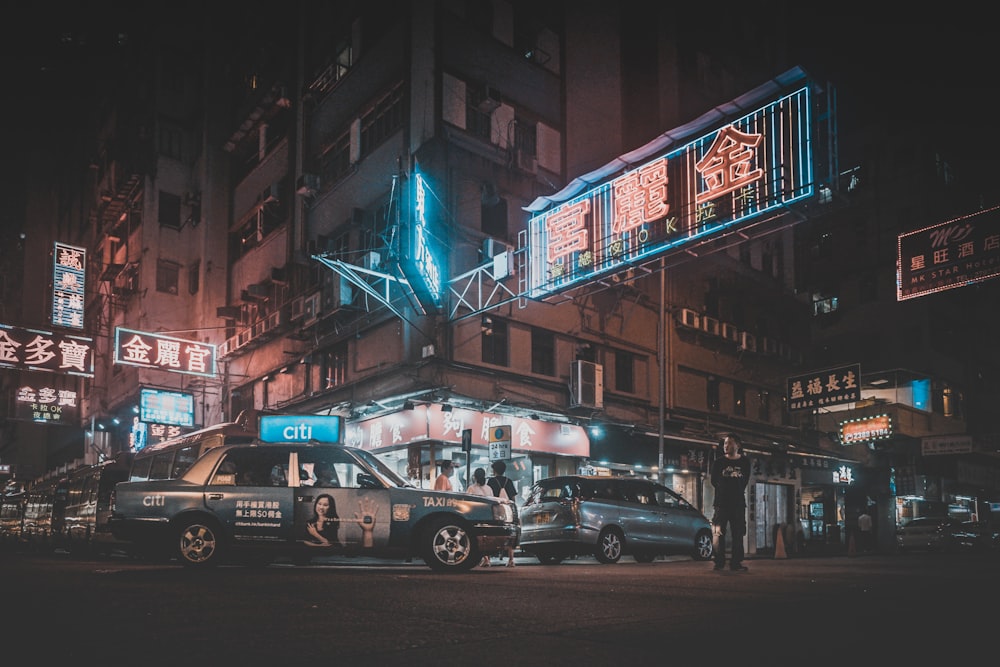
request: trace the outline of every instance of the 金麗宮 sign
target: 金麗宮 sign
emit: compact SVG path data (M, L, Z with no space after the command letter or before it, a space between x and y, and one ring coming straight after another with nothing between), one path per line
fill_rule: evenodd
M216 376L216 345L175 338L157 333L143 332L117 327L115 334L114 363L189 374L212 377Z

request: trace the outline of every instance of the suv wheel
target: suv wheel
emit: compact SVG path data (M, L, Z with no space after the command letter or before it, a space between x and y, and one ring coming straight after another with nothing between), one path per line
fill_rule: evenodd
M427 565L436 571L469 571L478 564L482 557L476 551L472 537L464 523L456 520L448 519L439 519L430 525L423 535L422 556Z
M698 561L706 561L711 559L713 554L713 545L712 536L709 531L701 531L696 535L695 542L694 559Z
M177 544L179 561L185 566L198 567L205 567L217 564L221 559L223 551L220 532L217 526L209 521L201 520L183 521L177 534L178 538Z
M603 529L600 534L597 548L595 552L595 556L598 561L605 564L610 564L617 563L620 559L622 554L623 540L622 536L617 529L608 527Z

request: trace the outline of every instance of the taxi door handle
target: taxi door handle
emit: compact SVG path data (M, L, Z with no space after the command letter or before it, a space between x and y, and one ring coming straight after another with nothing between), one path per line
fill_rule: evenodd
M209 499L212 500L219 500L224 498L224 494L222 493L210 493L209 495Z

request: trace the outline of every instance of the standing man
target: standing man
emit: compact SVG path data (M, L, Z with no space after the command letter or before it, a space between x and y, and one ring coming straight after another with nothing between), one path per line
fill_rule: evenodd
M453 489L451 478L453 476L455 467L452 460L444 460L441 464L441 471L434 484L434 490L441 491L452 491Z
M714 570L719 571L725 569L726 547L727 528L732 538L732 552L730 560L730 569L735 572L749 570L743 563L744 555L743 539L746 532L746 502L745 493L751 470L749 459L743 456L740 437L733 432L725 438L723 445L724 455L716 459L712 464L710 478L715 491L714 506L714 514L712 519L713 533L713 548Z
M864 552L868 552L872 547L874 542L872 538L873 536L873 525L872 518L867 509L863 509L858 518L858 527L860 534L859 544L857 546Z

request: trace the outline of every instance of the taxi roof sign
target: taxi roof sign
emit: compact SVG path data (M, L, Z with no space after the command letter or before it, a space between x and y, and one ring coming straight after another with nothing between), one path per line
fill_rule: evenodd
M317 442L328 443L341 443L343 431L343 417L334 415L325 416L309 415L265 415L260 417L259 437L262 442L279 443Z

